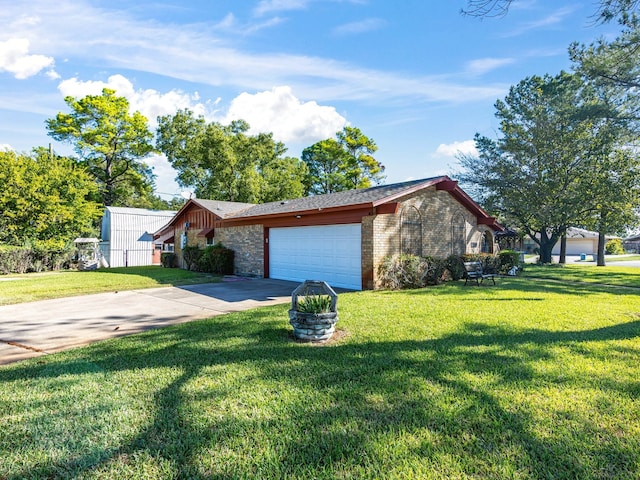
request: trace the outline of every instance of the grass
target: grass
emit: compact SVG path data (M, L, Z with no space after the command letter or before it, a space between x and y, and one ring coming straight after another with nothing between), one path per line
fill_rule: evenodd
M611 262L632 261L640 261L640 255L634 254L630 255L624 255L616 256L612 255L610 256L606 256L606 261L607 263Z
M220 280L219 276L188 271L181 269L170 269L157 266L145 266L143 267L127 267L104 269L93 271L59 271L33 274L0 276L0 305L19 303L84 294L147 288L162 286L216 282Z
M523 273L523 277L534 278L540 278L551 279L566 282L581 282L640 288L640 268L634 267L627 267L609 266L603 267L567 264L565 265L558 264L550 265L531 265L527 264Z
M0 368L0 478L70 478L93 479L144 478L246 478L331 479L335 478L436 479L627 479L640 477L640 382L637 375L640 352L640 296L636 291L539 279L504 278L495 286L463 286L459 283L405 292L365 292L341 294L338 302L340 339L322 346L292 341L286 305L231 314L109 341Z

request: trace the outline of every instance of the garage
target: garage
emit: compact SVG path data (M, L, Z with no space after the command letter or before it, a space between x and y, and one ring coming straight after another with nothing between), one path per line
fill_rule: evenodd
M591 254L596 252L597 248L597 242L592 239L567 238L567 247L566 254L569 255ZM559 255L560 251L560 242L558 241L552 252L555 255Z
M315 280L325 280L330 286L358 290L362 290L361 259L361 224L347 224L341 225L274 228L269 229L269 278L294 281Z

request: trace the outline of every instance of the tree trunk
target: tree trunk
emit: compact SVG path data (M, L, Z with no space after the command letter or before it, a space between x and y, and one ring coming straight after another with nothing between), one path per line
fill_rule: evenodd
M560 252L559 263L562 264L566 264L566 243L567 239L566 234L566 229L561 236Z
M556 242L554 241L548 241L539 243L540 252L540 256L539 261L543 264L547 264L552 263L552 250Z
M600 231L598 235L597 259L597 266L606 266L605 257L605 248L606 240L604 232Z

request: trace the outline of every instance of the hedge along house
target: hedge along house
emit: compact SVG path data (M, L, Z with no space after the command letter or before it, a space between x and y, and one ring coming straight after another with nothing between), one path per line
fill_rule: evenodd
M160 264L160 258L162 243L154 244L153 233L171 221L177 212L171 211L107 206L102 219L100 250L110 267L155 265Z
M184 245L204 245L219 242L235 251L235 272L239 275L264 277L294 281L323 280L333 286L358 290L375 288L379 285L377 267L386 256L403 253L444 258L452 254L493 252L496 247L494 233L503 228L477 204L448 176L432 178L256 205L195 199L189 200L166 227L155 233L156 241L175 241L177 255L180 260Z

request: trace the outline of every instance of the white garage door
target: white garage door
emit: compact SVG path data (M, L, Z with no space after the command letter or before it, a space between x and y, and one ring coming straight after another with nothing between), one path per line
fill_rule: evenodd
M338 287L361 290L361 224L348 224L342 225L277 228L271 228L269 234L269 274L270 278L295 281L314 280L323 280L333 287Z
M590 239L567 239L567 255L579 255L583 253L589 255L595 252L594 248L597 248L597 243ZM559 240L552 252L555 255L559 255L560 251L560 242Z

